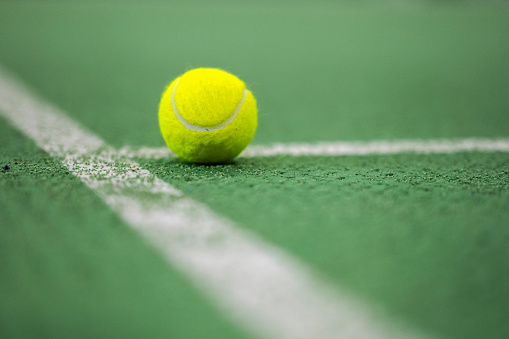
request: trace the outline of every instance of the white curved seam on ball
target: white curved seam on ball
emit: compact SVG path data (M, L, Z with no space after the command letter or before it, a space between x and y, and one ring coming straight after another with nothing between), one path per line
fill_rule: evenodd
M200 126L191 124L184 119L179 113L176 106L174 98L176 88L179 82L180 78L178 78L173 89L171 97L172 104L174 113L179 121L184 124L186 128L194 131L209 132L220 130L225 127L232 122L235 118L247 96L247 89L244 89L242 98L231 117L227 120L219 125L215 126Z

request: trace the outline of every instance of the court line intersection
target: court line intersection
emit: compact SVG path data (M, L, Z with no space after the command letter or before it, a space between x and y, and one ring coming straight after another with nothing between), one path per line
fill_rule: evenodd
M62 164L107 203L129 225L135 229L158 249L171 265L178 268L220 309L235 322L259 337L284 338L426 338L431 336L388 321L364 301L343 290L289 254L263 240L254 233L237 228L231 221L216 214L206 206L187 197L181 192L148 171L130 158L150 154L154 157L169 156L159 149L139 149L125 148L117 151L97 136L83 128L56 107L42 99L0 67L0 114L51 156L61 160ZM277 145L267 148L258 146L248 149L243 156L300 155L328 155L357 154L359 150L364 150L362 154L384 154L412 151L426 153L474 150L489 151L509 151L508 139L490 140L467 139L454 142L444 141L428 143L428 149L420 142L407 141L403 144L385 142L363 143L324 143L313 146L303 144Z

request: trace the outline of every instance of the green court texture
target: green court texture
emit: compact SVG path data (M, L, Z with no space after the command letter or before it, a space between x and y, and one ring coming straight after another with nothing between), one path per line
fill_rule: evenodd
M0 1L0 64L69 116L116 148L127 146L164 147L158 126L157 109L162 92L171 79L194 67L219 67L242 78L258 100L259 124L253 144L261 146L275 143L420 139L508 138L509 130L509 6L501 2L437 1L263 1L259 2L69 1ZM231 164L212 166L187 165L174 157L162 159L136 159L142 167L223 216L301 261L327 281L365 301L399 323L442 338L509 338L509 152L462 152L449 154L401 154L385 155L240 157ZM254 335L224 314L185 275L167 263L159 252L124 222L96 194L0 115L0 167L0 192L0 338L250 338Z

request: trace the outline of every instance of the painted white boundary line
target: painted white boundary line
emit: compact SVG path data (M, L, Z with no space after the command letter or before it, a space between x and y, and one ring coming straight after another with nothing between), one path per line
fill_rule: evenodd
M327 156L356 155L367 155L409 153L418 153L422 154L437 153L450 153L480 151L486 152L491 151L498 151L509 152L509 139L484 139L468 138L470 139L450 140L408 140L386 141L350 142L326 142L311 144L302 143L276 144L267 147L259 146L253 146L245 150L242 156L249 157L259 157L281 155L308 156L318 155Z
M189 276L196 286L232 319L261 338L424 338L414 332L386 327L386 322L361 301L320 279L304 265L279 249L265 242L252 233L238 229L228 220L216 215L205 206L186 197L180 192L131 160L114 156L114 150L98 137L82 128L58 109L37 97L0 67L0 114L52 156L60 158L65 166L95 192L132 227L136 229L161 251L169 262Z
M349 142L326 142L310 144L304 143L275 144L267 146L250 146L239 156L244 158L259 157L265 157L282 155L299 156L336 156L359 155L377 155L407 153L430 154L443 154L463 152L509 152L509 138L492 139L482 138L467 138L469 139L447 140L409 140L387 141ZM126 146L117 151L123 156L128 158L159 159L176 156L166 147L132 147Z

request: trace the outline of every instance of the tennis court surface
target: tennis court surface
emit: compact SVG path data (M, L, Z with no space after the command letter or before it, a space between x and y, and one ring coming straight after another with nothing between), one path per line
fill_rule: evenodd
M4 1L0 3L0 338L445 338L509 338L509 287L509 6L502 2L438 1L337 2L323 1L200 2L110 1ZM242 79L258 101L258 128L252 144L231 164L203 166L182 162L166 147L158 126L157 111L162 92L172 79L197 66L225 69Z

